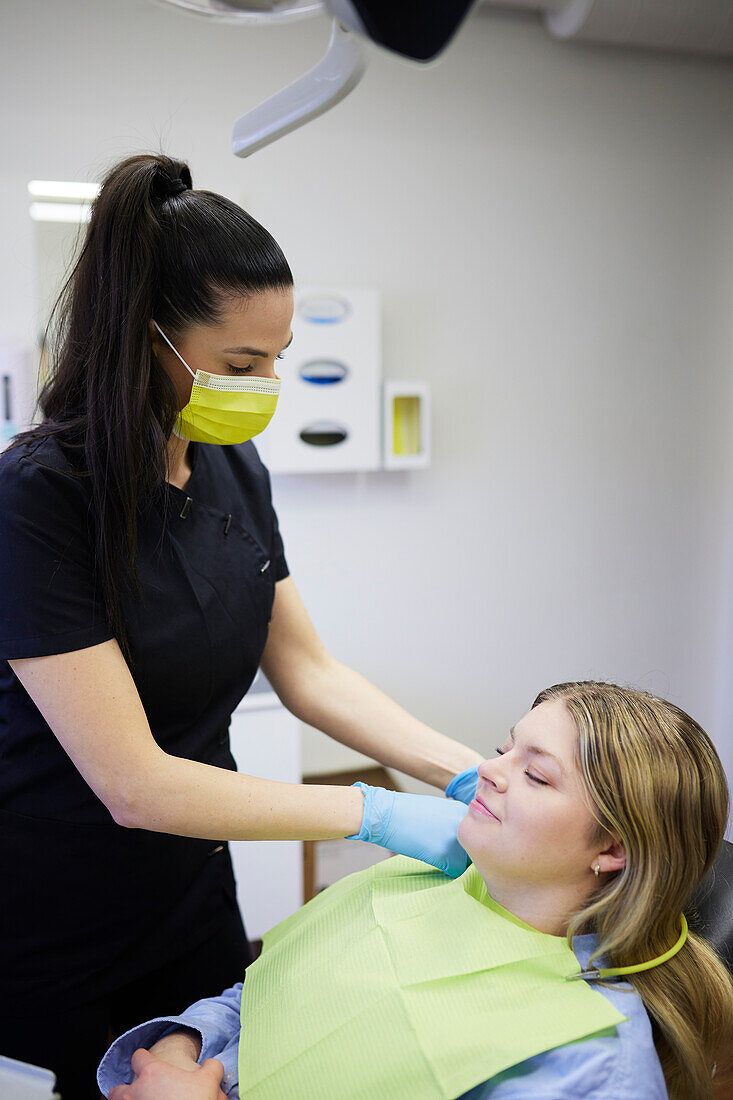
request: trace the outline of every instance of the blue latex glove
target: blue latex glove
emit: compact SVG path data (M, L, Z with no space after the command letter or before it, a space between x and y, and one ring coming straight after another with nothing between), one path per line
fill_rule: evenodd
M449 783L445 790L446 797L457 800L467 805L472 801L476 794L478 775L477 767L473 767L465 770L457 774Z
M469 857L457 840L457 827L467 812L463 804L442 798L391 791L357 782L364 795L364 812L360 831L346 839L357 839L377 844L391 851L429 863L454 878L462 874L469 864Z

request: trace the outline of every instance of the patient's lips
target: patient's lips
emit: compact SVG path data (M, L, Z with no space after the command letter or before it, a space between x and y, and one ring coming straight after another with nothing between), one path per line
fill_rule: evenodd
M469 808L480 814L496 821L500 820L491 812L481 799L477 795L469 805Z

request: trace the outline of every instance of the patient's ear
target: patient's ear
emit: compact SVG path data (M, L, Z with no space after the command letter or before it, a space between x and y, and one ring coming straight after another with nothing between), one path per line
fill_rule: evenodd
M597 853L596 857L592 860L592 869L599 865L599 873L604 873L615 872L623 869L626 864L626 851L623 842L619 840L614 840L607 847Z

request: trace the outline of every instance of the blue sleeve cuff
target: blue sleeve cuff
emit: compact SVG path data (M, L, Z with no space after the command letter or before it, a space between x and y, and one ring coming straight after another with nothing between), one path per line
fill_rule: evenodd
M215 1057L221 1062L224 1068L224 1073L221 1084L221 1089L230 1100L239 1100L238 1075L239 1035L231 1040L227 1046L221 1052L209 1054L208 1057Z
M148 1049L166 1035L182 1028L190 1028L199 1034L202 1046L198 1062L214 1057L222 1061L225 1069L225 1078L229 1077L228 1087L235 1092L227 1092L227 1086L223 1081L222 1090L228 1095L237 1096L238 1074L238 1048L240 1032L240 1013L242 982L223 991L218 997L203 998L187 1008L182 1015L157 1018L139 1025L119 1037L108 1049L98 1068L97 1077L99 1088L106 1097L114 1085L131 1083L134 1076L129 1062L135 1050L142 1047Z
M160 1018L138 1025L121 1036L109 1047L97 1069L97 1080L99 1088L105 1097L115 1085L131 1083L134 1076L130 1063L132 1055L137 1048L148 1049L166 1035L183 1027L191 1028L199 1033L202 1043L202 1055L204 1051L204 1036L200 1029L189 1019L173 1016L166 1018Z

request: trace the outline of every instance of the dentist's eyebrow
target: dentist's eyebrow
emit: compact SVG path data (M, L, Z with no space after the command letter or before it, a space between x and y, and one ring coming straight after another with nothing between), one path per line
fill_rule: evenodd
M232 347L222 349L223 352L237 354L248 354L257 357L267 358L268 354L267 352L258 350L248 347ZM282 350L283 351L287 349L293 341L293 335L292 333L289 341Z
M545 756L551 758L558 766L562 775L567 778L567 773L563 765L557 756L547 750L537 746L525 745L524 749L527 753L540 756ZM514 731L514 726L509 730L512 742L516 742Z

